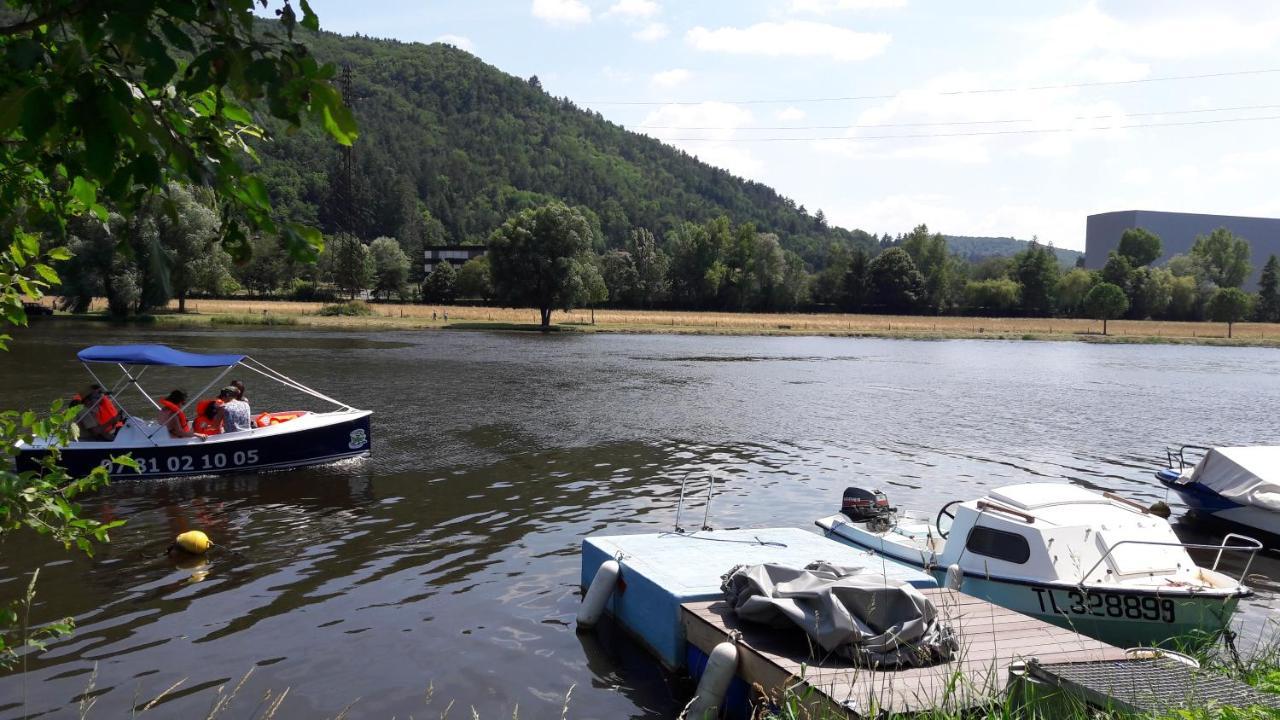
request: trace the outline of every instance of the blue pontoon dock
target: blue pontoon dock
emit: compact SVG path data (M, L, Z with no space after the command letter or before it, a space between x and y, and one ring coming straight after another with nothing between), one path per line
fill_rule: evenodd
M622 626L672 670L684 668L688 661L681 619L681 604L721 599L721 576L737 565L770 563L802 567L818 560L840 565L865 567L895 583L908 583L920 589L938 587L933 576L867 551L860 550L798 528L765 528L678 533L672 532L630 535L594 536L583 539L581 574L583 588L590 584L602 562L616 559L622 567L617 588L613 593L607 608Z

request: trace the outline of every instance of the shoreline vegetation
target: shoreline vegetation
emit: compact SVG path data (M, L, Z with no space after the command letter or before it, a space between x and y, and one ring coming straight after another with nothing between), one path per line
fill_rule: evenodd
M1104 336L1102 321L1072 318L1010 318L847 314L753 313L664 310L581 309L553 313L551 331L650 334L864 337L911 339L984 339L1097 342L1127 344L1184 344L1280 347L1280 323L1235 323L1229 339L1226 323L1187 321L1110 320ZM189 299L182 314L173 301L167 311L131 320L169 327L285 326L330 329L539 331L539 310L530 308L382 303L335 303L234 299ZM86 314L57 314L58 319L113 321L105 312L105 303L99 299Z

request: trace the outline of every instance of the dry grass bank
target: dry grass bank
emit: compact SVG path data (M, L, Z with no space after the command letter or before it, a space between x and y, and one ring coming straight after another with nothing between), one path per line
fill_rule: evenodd
M944 337L1032 337L1038 340L1101 340L1102 324L1099 320L1049 318L930 318L923 316L783 313L777 314L733 313L700 313L666 310L595 310L595 325L591 325L590 309L553 314L553 322L595 332L655 332L749 334L871 334L877 336ZM328 318L314 314L322 306L317 302L234 300L188 300L186 310L192 321L225 316L248 320L254 316L284 315L303 325L331 325L335 327L442 327L459 323L538 324L538 310L503 307L481 307L381 304L371 306L377 314L368 318ZM1245 345L1280 345L1280 323L1235 323L1232 341L1227 340L1225 323L1186 323L1157 320L1112 320L1106 327L1113 341L1229 342Z
M857 314L747 313L599 309L594 314L586 309L553 314L553 322L574 330L601 332L687 333L691 334L832 335L932 338L1000 338L1103 341L1101 321L1078 319L893 316ZM186 315L160 315L161 323L282 324L339 328L360 327L413 329L492 324L496 327L537 324L537 310L488 307L439 306L411 304L374 304L371 317L327 317L316 315L322 303L238 299L234 300L188 300ZM1108 323L1108 342L1177 342L1280 346L1280 324L1236 323L1231 340L1226 339L1227 327L1224 323L1116 320Z

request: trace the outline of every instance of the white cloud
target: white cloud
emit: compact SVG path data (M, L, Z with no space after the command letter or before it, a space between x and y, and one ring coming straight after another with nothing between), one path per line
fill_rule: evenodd
M654 22L648 24L631 35L638 40L646 42L654 42L665 38L669 33L669 28L664 24L660 22Z
M891 36L883 33L865 33L825 23L791 20L783 22L763 22L747 27L725 27L710 29L700 26L689 30L685 37L687 43L698 50L733 54L760 55L772 57L823 57L838 61L854 61L867 59L882 53L891 41Z
M673 88L686 82L691 78L692 74L689 70L681 68L676 68L656 73L652 76L650 81L653 86L666 89Z
M763 168L762 164L745 144L731 142L738 130L751 124L753 116L750 111L735 104L719 102L704 102L692 105L664 105L652 111L640 124L652 127L643 131L652 137L676 146L706 162L745 177L758 177ZM680 130L689 127L717 129L704 131Z
M469 52L474 52L474 44L470 38L463 36L451 34L445 34L436 38L434 42L447 44Z
M795 107L788 107L776 113L777 119L789 122L803 120L807 115L805 111Z
M1231 5L1206 3L1193 14L1155 13L1148 19L1127 21L1108 14L1099 8L1097 2L1090 2L1081 9L1031 26L1031 30L1040 35L1047 54L1071 57L1102 51L1114 51L1149 59L1190 59L1210 56L1271 50L1280 39L1280 17L1273 4L1269 16L1241 18L1223 12Z
M605 16L617 16L634 20L652 18L661 12L661 6L653 0L619 0L606 11Z
M835 11L852 10L873 10L901 8L907 6L907 0L792 0L790 6L792 12L804 12L825 15Z
M589 23L591 19L591 9L580 0L532 0L531 11L534 16L548 23L559 25L569 25Z

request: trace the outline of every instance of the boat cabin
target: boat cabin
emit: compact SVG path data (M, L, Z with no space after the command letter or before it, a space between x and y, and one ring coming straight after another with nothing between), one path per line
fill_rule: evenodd
M1159 585L1183 575L1188 582L1197 581L1201 572L1168 524L1137 503L1106 493L1097 493L1074 485L1055 483L1026 483L994 489L983 499L958 503L950 528L941 527L948 539L936 563L944 568L956 564L968 575L986 575L1043 582L1144 584L1158 578Z

